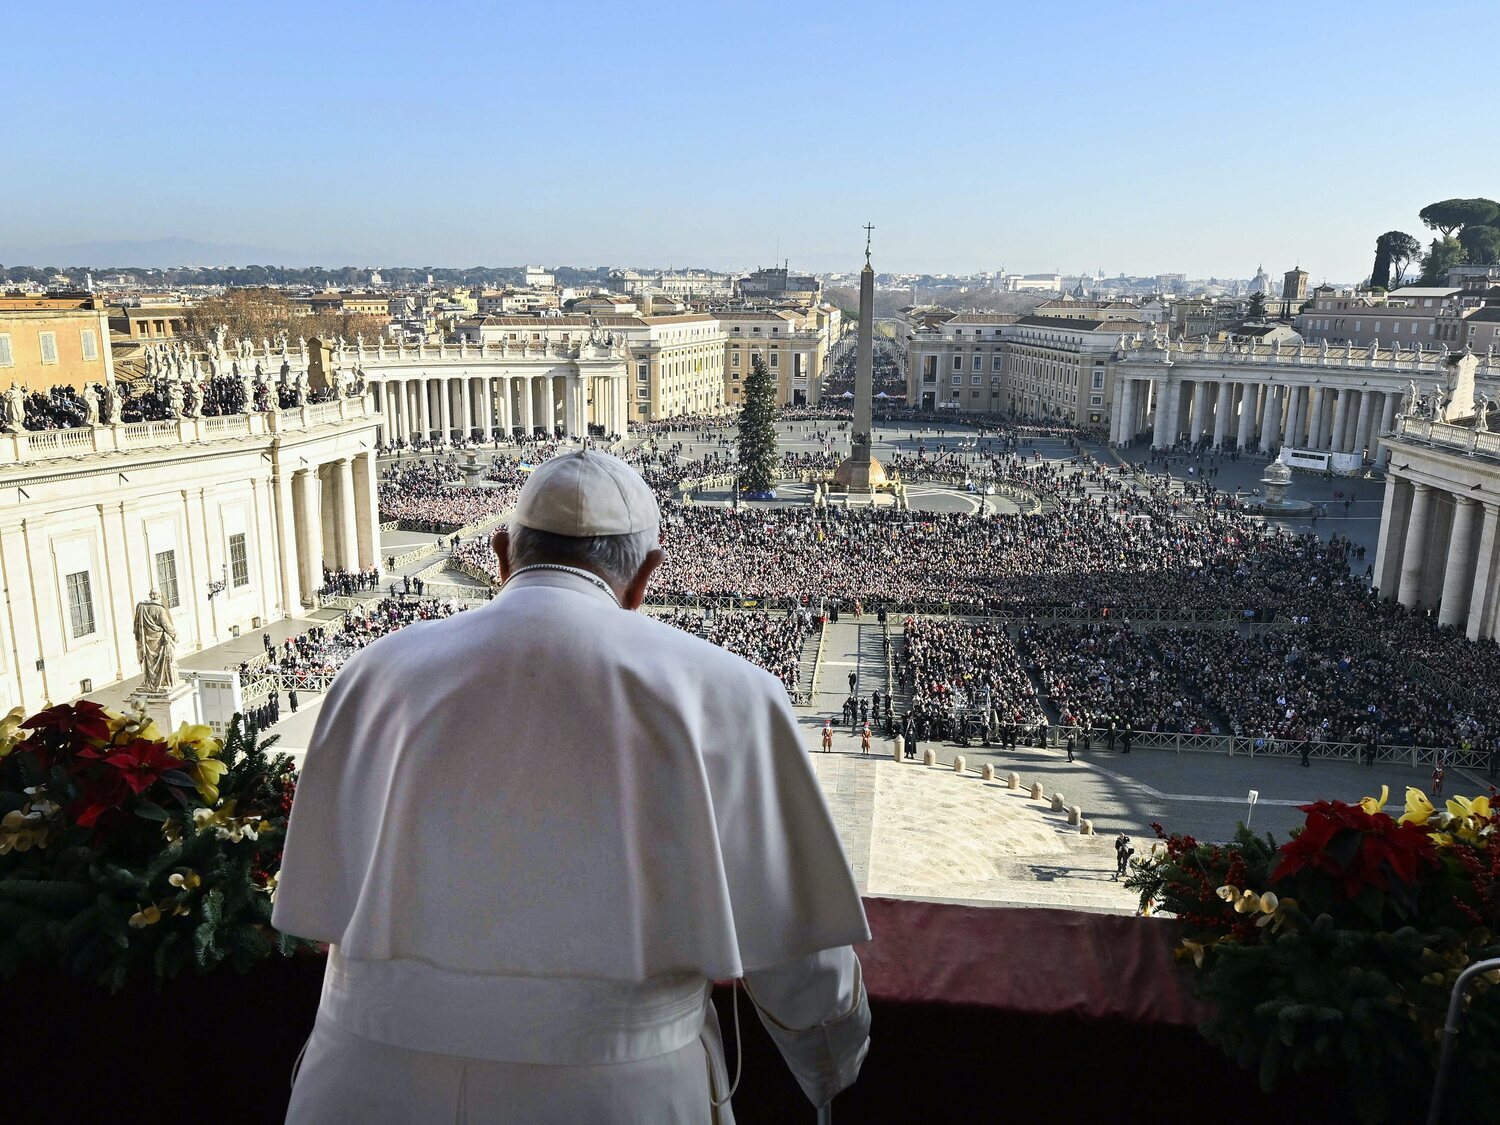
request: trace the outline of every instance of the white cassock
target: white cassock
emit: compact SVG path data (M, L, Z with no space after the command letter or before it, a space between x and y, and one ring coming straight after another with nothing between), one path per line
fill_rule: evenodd
M730 1122L726 1069L708 982L744 976L745 989L804 1091L818 1105L855 1080L868 1047L869 1012L852 944L869 938L861 902L781 682L738 657L668 625L617 607L606 591L568 571L523 570L491 604L439 622L413 624L363 650L346 665L323 706L295 798L273 918L279 930L332 944L317 1021L294 1086L288 1122L638 1122L643 1124Z

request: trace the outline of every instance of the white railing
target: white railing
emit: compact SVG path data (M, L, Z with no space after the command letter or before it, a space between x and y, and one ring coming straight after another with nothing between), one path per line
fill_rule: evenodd
M288 411L209 417L188 417L170 420L80 427L63 430L0 433L0 466L35 462L84 455L122 452L248 436L258 436L298 430L342 420L366 422L374 416L362 396Z
M1418 418L1402 418L1397 424L1397 433L1402 436L1439 446L1461 450L1467 453L1500 456L1500 432L1481 431L1471 427Z
M1442 350L1385 348L1374 345L1358 347L1347 346L1256 344L1204 341L1152 341L1149 337L1142 340L1127 338L1117 357L1120 362L1148 364L1210 362L1217 364L1267 364L1384 370L1399 372L1437 372L1445 370L1454 353ZM1500 357L1487 353L1476 357L1476 376L1500 378Z

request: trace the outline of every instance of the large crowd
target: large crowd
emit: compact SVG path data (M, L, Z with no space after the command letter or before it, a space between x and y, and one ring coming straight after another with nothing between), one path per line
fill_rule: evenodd
M324 690L331 679L355 653L377 640L411 623L446 618L466 608L463 603L445 600L392 597L368 602L346 611L338 623L312 627L277 644L267 641L266 654L261 658L243 663L238 667L244 678L251 680L270 674L278 675L282 687L292 690Z
M272 410L273 395L277 406L285 410L297 405L297 387L291 383L237 378L231 375L207 376L186 380L117 380L114 386L119 398L119 423L165 421L181 414L213 417ZM89 405L82 388L60 383L44 391L32 390L24 396L24 428L29 431L73 429L91 425ZM337 393L331 388L325 387L308 393L309 403L331 400ZM96 406L105 400L104 386L92 383Z
M814 625L813 615L806 609L779 613L756 611L719 612L709 615L694 610L676 610L660 614L661 619L677 628L702 637L768 671L779 678L790 692L797 689L804 643Z

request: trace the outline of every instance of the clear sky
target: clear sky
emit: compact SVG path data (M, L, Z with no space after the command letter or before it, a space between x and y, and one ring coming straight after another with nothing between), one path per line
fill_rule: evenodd
M600 264L754 266L781 257L810 270L857 268L867 220L872 222L879 268L955 273L989 268L1248 276L1261 261L1275 274L1299 262L1317 279L1353 280L1367 274L1375 235L1395 227L1428 238L1415 213L1436 198L1500 194L1500 111L1489 90L1500 3L1475 2L1134 2L710 3L389 2L119 3L12 4L5 17L6 170L0 184L5 243L21 247L172 237L274 249L329 264Z

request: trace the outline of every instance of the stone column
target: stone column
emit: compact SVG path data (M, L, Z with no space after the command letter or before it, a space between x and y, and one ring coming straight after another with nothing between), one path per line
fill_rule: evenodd
M1125 379L1117 376L1114 385L1114 391L1111 402L1111 420L1109 440L1112 444L1118 445L1123 442L1122 433L1124 423L1125 405Z
M1195 444L1201 439L1205 416L1208 408L1208 398L1210 387L1207 381L1198 380L1194 386L1189 427L1189 437L1190 443Z
M1352 452L1360 453L1362 458L1367 451L1373 455L1374 451L1371 429L1376 395L1372 392L1362 391L1360 395L1359 409Z
M1121 398L1121 415L1119 421L1120 442L1130 442L1137 431L1136 423L1138 406L1137 402L1136 379L1129 377L1125 377L1121 380L1123 387Z
M1400 395L1388 392L1383 394L1383 402L1381 410L1380 435L1388 434L1394 429L1395 417L1400 401ZM1376 441L1378 452L1373 459L1378 467L1385 468L1389 463L1390 445L1382 438Z
M1255 384L1242 384L1240 390L1240 402L1238 428L1236 441L1238 449L1243 452L1247 452L1252 448L1254 427L1257 405L1257 389Z
M1330 436L1329 451L1337 453L1344 453L1344 433L1345 425L1349 411L1349 397L1351 392L1346 389L1340 389L1336 393Z
M441 430L440 441L451 441L453 425L452 410L452 380L446 377L441 377L436 381L440 393L439 405L439 413Z
M430 396L430 382L424 378L417 381L418 400L420 423L420 436L424 441L432 439L432 426Z
M1261 452L1268 454L1274 454L1281 440L1282 418L1282 388L1277 385L1268 385L1260 445Z
M501 377L497 380L498 386L497 402L498 408L496 424L507 437L511 435L513 423L512 380L508 377Z
M1476 551L1476 534L1481 510L1479 505L1472 497L1456 497L1454 514L1443 581L1438 620L1440 626L1467 623L1473 586L1473 575Z
M336 549L334 553L335 564L340 569L350 572L358 569L358 528L355 505L355 491L352 460L345 456L336 460L330 467L331 484L335 491L335 513Z
M472 380L466 373L460 380L460 407L461 415L459 427L461 431L461 436L466 439L472 436L475 425L476 413L474 409Z
M1153 427L1152 448L1157 449L1169 448L1173 443L1171 428L1174 423L1169 404L1170 392L1175 389L1166 378L1157 381L1156 394L1156 407Z
M1296 447L1300 446L1299 433L1297 422L1303 399L1302 388L1298 386L1288 386L1285 391L1286 404L1284 425L1282 435L1282 442L1284 446Z
M320 508L321 484L315 469L303 469L295 472L292 479L292 496L296 538L297 571L300 603L305 607L313 605L322 580L322 524Z
M1422 588L1424 565L1428 547L1427 541L1433 505L1432 489L1426 484L1414 482L1411 512L1407 523L1401 560L1398 600L1402 605L1412 608L1418 604Z
M520 401L521 415L520 422L524 435L529 438L533 434L534 426L532 380L529 376L519 378L520 388Z
M494 383L491 377L485 376L480 383L482 394L481 399L480 422L483 432L482 437L484 441L492 441L495 424L495 414Z
M577 437L580 428L578 419L576 386L580 380L577 376L570 375L565 378L564 403L564 422L565 432L568 437Z
M1307 434L1307 447L1311 449L1320 449L1319 440L1322 434L1325 392L1320 388L1309 388L1309 400Z
M1404 551L1405 536L1410 507L1408 496L1409 483L1394 476L1388 476L1385 484L1380 527L1378 534L1372 586L1386 599L1394 598L1399 589L1400 564Z
M1213 444L1215 448L1223 449L1227 443L1233 403L1233 384L1220 382L1215 391L1216 401L1214 419Z
M361 568L379 565L379 532L378 495L376 459L373 453L367 452L355 457L353 479L355 516L357 531L358 563Z
M1490 635L1485 628L1493 615L1498 593L1493 580L1496 559L1497 533L1500 529L1500 505L1486 501L1483 505L1483 518L1470 599L1470 606L1466 631L1470 640L1477 640Z

